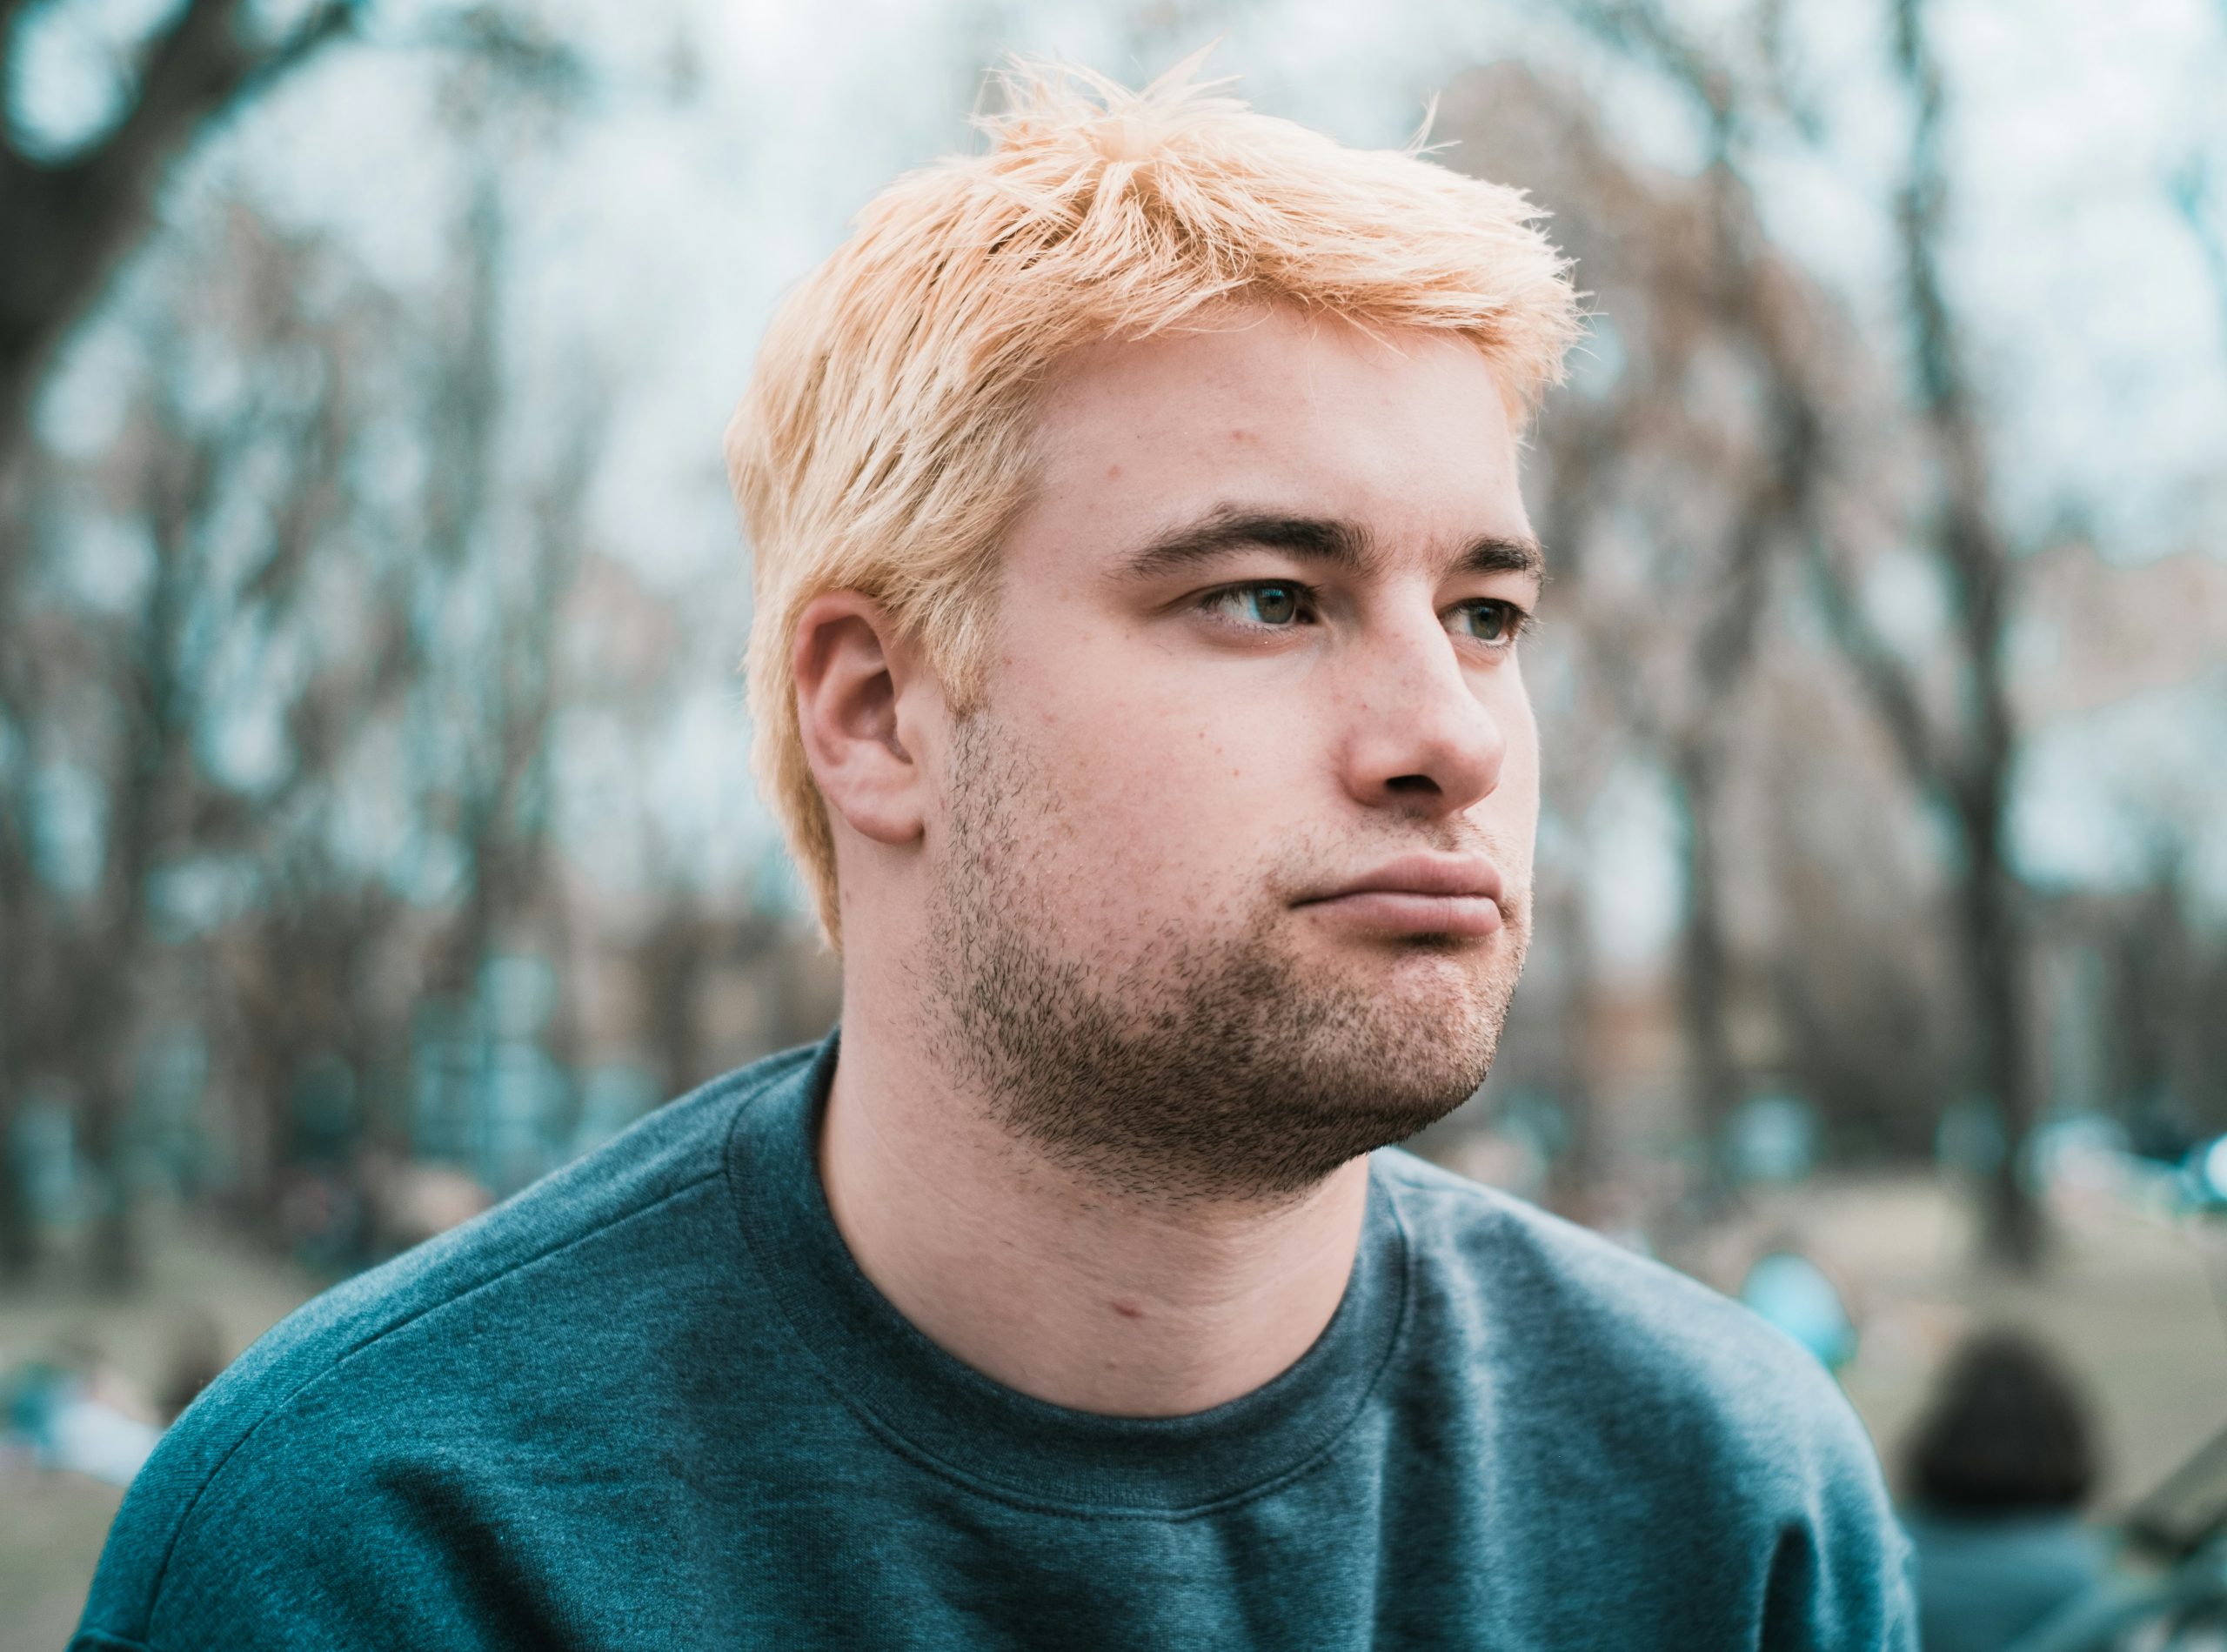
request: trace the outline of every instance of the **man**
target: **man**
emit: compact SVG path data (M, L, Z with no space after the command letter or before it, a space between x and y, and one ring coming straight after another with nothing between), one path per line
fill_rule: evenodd
M844 961L840 1038L726 1077L485 1218L323 1298L263 1341L188 1415L130 1495L88 1607L85 1647L1907 1647L1903 1557L1863 1434L1815 1361L1721 1298L1592 1237L1382 1148L1454 1107L1485 1077L1527 940L1539 757L1518 654L1542 573L1516 482L1516 431L1575 331L1568 276L1518 196L1402 154L1361 154L1175 82L1135 96L1051 79L1020 84L985 153L900 180L793 298L767 338L729 451L757 562L752 681L762 772Z

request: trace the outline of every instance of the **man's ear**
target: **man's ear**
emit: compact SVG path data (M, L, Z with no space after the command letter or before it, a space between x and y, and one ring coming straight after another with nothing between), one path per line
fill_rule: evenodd
M879 605L854 591L821 594L807 605L799 619L792 658L801 737L812 773L831 811L871 840L896 846L918 840L925 826L923 775L901 727L900 706L933 684L917 678L922 664Z

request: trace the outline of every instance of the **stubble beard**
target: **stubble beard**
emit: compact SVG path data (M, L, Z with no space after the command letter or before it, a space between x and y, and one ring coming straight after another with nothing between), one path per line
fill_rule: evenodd
M979 713L963 722L954 754L950 852L941 860L936 903L938 974L929 984L935 1053L945 1067L986 1098L997 1124L1019 1144L1109 1195L1164 1207L1229 1201L1281 1202L1301 1194L1359 1155L1403 1140L1456 1108L1486 1078L1523 957L1528 914L1516 900L1481 963L1445 972L1421 997L1378 990L1375 971L1342 976L1296 957L1283 937L1294 920L1287 905L1267 893L1235 933L1183 934L1173 924L1134 961L1109 975L1089 957L1068 953L1051 898L1030 881L1027 851L1045 798L1031 793L1030 772ZM1378 943L1393 952L1461 953L1480 943L1429 937Z

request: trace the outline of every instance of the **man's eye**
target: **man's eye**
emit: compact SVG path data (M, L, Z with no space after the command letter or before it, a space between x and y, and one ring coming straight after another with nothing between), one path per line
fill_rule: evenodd
M1449 628L1460 635L1495 645L1512 644L1523 630L1524 613L1513 604L1496 599L1484 599L1459 604L1449 614Z
M1303 619L1307 612L1307 588L1295 584L1266 582L1227 588L1211 596L1208 605L1243 623L1268 627L1287 627Z

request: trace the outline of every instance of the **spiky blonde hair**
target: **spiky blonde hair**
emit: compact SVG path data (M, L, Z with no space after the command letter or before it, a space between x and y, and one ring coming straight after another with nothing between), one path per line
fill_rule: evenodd
M853 236L786 301L766 336L749 390L726 433L726 463L754 556L754 611L747 663L757 772L786 829L831 940L839 944L833 833L802 745L792 664L798 616L819 594L848 588L869 596L925 651L962 712L981 691L1000 542L1030 489L1033 401L1059 358L1085 344L1162 333L1222 300L1281 303L1375 326L1453 331L1475 340L1520 419L1555 379L1579 321L1568 271L1521 192L1452 172L1409 150L1363 152L1288 122L1261 115L1195 76L1195 57L1139 92L1086 71L1016 64L993 77L1005 110L977 117L988 147L901 177L861 211Z

